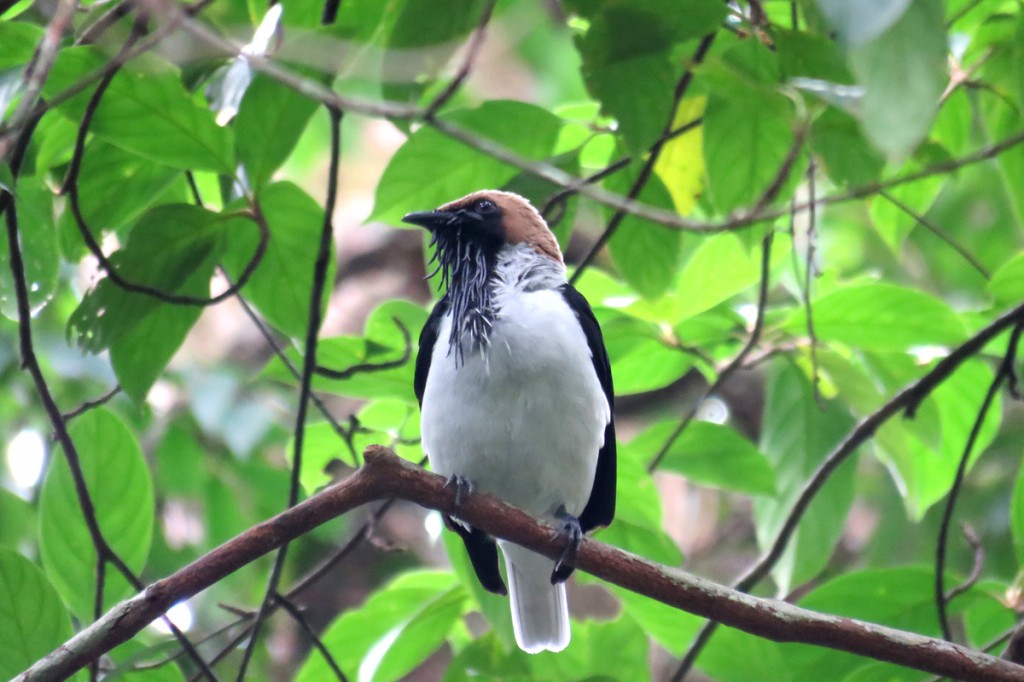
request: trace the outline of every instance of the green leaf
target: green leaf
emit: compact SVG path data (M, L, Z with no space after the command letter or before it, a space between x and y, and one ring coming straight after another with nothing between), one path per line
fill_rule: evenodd
M386 303L375 310L368 319L365 337L338 337L321 340L317 353L318 366L344 371L356 365L396 362L405 355L405 340L395 322L395 317L406 327L412 339L416 339L427 318L427 311L406 301L393 300ZM335 379L319 376L314 377L313 386L315 390L361 398L393 398L411 403L416 399L413 390L414 360L415 346L403 365L380 370L358 372L345 379ZM266 377L292 385L297 385L297 378L275 357L263 371ZM301 366L301 357L297 349L287 349L286 354L296 368Z
M966 331L962 322L945 302L922 292L886 283L878 283L842 287L812 302L812 313L816 338L822 342L837 342L868 350L891 351L905 351L915 346L930 345L956 345L966 338ZM808 325L803 309L794 312L784 327L792 333L803 333Z
M678 62L672 58L672 48L676 45L713 31L724 17L726 10L724 5L703 0L625 0L601 4L596 12L589 12L590 28L576 43L583 60L582 73L589 91L601 104L603 113L617 119L622 136L632 151L646 150L661 134L672 117L672 94L678 74Z
M459 46L459 39L466 35L477 23L485 4L482 0L450 0L445 3L444 12L438 12L434 0L404 0L398 7L391 30L385 45L384 72L400 74L406 77L399 80L385 77L382 88L384 99L395 101L414 102L432 80L438 76Z
M938 196L944 184L942 176L931 176L912 183L904 183L886 191L887 197L880 194L871 199L870 210L871 220L881 237L897 257L901 257L904 240L918 224L917 219L892 201L891 197L919 215L926 215ZM913 159L888 173L890 177L913 173L949 159L948 153L937 145L926 143L919 148Z
M345 674L370 682L392 682L406 675L443 644L450 631L462 614L466 593L451 573L420 571L403 574L373 594L360 608L347 612L329 625L321 638ZM331 673L321 657L314 650L300 669L297 679L301 682L326 679Z
M818 4L829 21L836 29L841 39L852 45L859 45L867 42L887 31L907 10L911 0L818 0Z
M267 186L257 197L271 236L264 257L242 292L269 322L280 331L295 338L304 338L307 330L315 263L324 217L322 208L306 193L294 184L283 182ZM258 232L250 224L242 230L233 230L223 262L233 278L237 278L252 257L259 240ZM326 283L329 291L336 267L332 240ZM326 306L326 295L321 302L321 312Z
M69 430L77 449L84 478L92 502L99 527L109 545L134 573L140 573L148 556L154 526L154 499L152 485L143 455L131 431L118 417L104 408L96 408L80 416L70 423ZM56 588L75 616L84 622L92 622L96 579L96 551L88 530L65 454L62 449L53 459L42 486L40 501L40 551L43 567ZM104 611L135 590L113 566L108 565L104 593Z
M602 113L615 118L619 124L623 138L631 150L638 152L650 147L665 129L666 124L673 114L671 95L677 72L667 53L654 53L608 63L584 72L590 91L602 104Z
M644 392L667 386L685 374L693 364L693 356L667 346L657 326L617 313L611 313L603 310L597 313L601 324L615 382L616 395L625 395Z
M1017 254L1001 266L993 275L986 288L997 305L1009 305L1018 303L1024 300L1024 254Z
M681 657L704 621L700 617L667 605L631 591L610 584L609 588L621 601L625 612L640 625L645 633L674 656Z
M56 231L53 220L53 194L40 179L33 177L21 177L16 186L16 204L20 241L30 308L33 315L41 310L53 296L56 285L60 260ZM14 282L10 268L8 243L5 237L0 245L0 313L13 320L18 320L17 303L14 291Z
M938 408L937 423L939 428L932 428L930 434L924 429L893 430L886 435L893 440L882 440L884 447L878 454L888 467L903 495L908 513L913 520L920 520L929 507L944 497L952 485L970 431L974 424L985 393L993 378L992 370L981 361L972 360L965 363L936 389L929 399ZM983 454L998 432L1001 421L1001 397L997 394L982 426L969 461L969 467Z
M305 96L260 73L253 80L244 95L235 121L236 147L237 156L245 169L250 185L258 191L269 182L273 174L290 155L318 105L314 99Z
M137 402L141 402L200 315L201 306L166 303L146 294L128 292L106 277L87 294L69 319L68 333L76 335L79 346L93 354L109 348L113 367L123 388ZM131 282L149 286L165 293L207 298L212 273L223 247L222 236L232 224L234 230L255 229L240 218L227 218L194 205L159 205L142 217L133 229L125 246L110 256L110 260L122 277Z
M161 164L181 169L207 170L231 175L234 171L232 132L228 129L217 126L212 113L199 103L184 89L179 71L168 63L145 54L120 69L108 87L92 120L89 132L115 145ZM105 65L108 57L91 48L61 49L43 92L49 97L72 85L86 75ZM81 94L61 104L57 110L70 119L79 121L84 115L88 94Z
M800 679L794 668L798 668L797 661L790 652L792 648L730 628L721 628L707 646L697 663L698 669L719 682L746 682L757 679L770 680L774 682L795 682Z
M704 156L709 196L716 209L724 214L738 208L754 205L773 182L793 143L792 108L788 100L774 90L779 80L777 57L758 41L745 41L733 47L720 58L705 69L713 85L704 114ZM789 177L798 177L801 169L793 168Z
M94 234L118 229L137 219L142 213L159 200L164 192L181 174L179 170L156 163L94 137L87 147L83 158L79 186L80 206L86 221ZM179 196L179 200L184 204L187 200L186 196Z
M0 43L5 47L0 54L0 71L15 68L22 68L29 63L44 33L42 28L27 22L16 22L8 21L14 17L0 12L0 14L5 20L0 26Z
M786 80L798 77L817 79L837 84L853 84L853 78L847 68L844 56L835 41L823 35L808 32L782 29L775 29L774 35L779 58L779 67L782 75Z
M677 319L692 317L709 309L729 299L759 281L761 274L760 265L750 254L738 237L730 232L701 238L701 242L684 266L675 291L677 302L673 312Z
M368 220L400 225L402 216L409 212L432 209L481 188L501 188L519 173L517 169L442 134L432 127L424 126L411 135L391 159L377 187L374 210ZM561 123L557 117L542 108L527 103L508 101L489 101L476 108L455 110L440 116L445 122L492 141L529 160L543 160L551 154L556 144Z
M771 495L775 494L775 474L771 465L752 443L727 426L704 421L692 421L668 450L659 468L681 474L698 484L749 494ZM650 462L678 426L678 421L662 421L650 427L630 442L629 449L637 448L646 453L646 460Z
M205 464L206 453L198 440L196 430L186 418L179 418L168 427L155 453L156 461L155 474L158 488L166 494L187 496L197 498L201 497L209 474Z
M756 498L754 504L758 543L766 549L775 539L805 484L834 446L853 424L853 420L839 401L828 401L820 406L806 377L788 361L774 363L768 381L761 448L775 466L778 495L775 499ZM856 458L852 456L831 475L805 513L783 556L772 572L780 594L788 593L792 587L815 577L826 566L840 537L853 501Z
M0 545L11 547L18 547L32 535L31 529L34 528L34 512L32 504L5 488L0 487Z
M946 65L947 44L942 5L939 0L914 0L899 19L878 36L851 49L849 56L851 68L865 91L861 107L862 124L867 137L876 147L890 158L904 158L927 135L938 107L938 102L946 83Z
M653 170L671 195L675 210L681 215L689 215L695 207L704 184L703 131L702 124L665 142L662 146ZM672 130L677 130L688 124L695 122L702 116L706 105L706 96L684 98L677 107L672 125Z
M868 144L855 118L842 110L830 106L814 121L811 131L810 142L814 151L820 158L825 171L832 180L840 185L858 186L877 180L880 176L885 164L884 158ZM885 200L875 200L874 205Z
M528 657L533 680L588 680L592 682L608 682L612 680L627 680L631 682L651 682L650 671L648 664L649 643L645 633L632 618L627 616L608 621L577 621L572 624L572 638L569 645L564 651L557 653L547 652Z
M613 261L625 280L646 298L657 298L671 286L680 259L682 243L682 233L634 216L627 213L608 245ZM639 197L640 201L657 207L669 209L673 208L672 199L659 179L652 177L644 186ZM627 193L633 180L622 174L617 174L609 189L623 194Z
M0 546L0 679L13 678L69 639L73 633L69 616L57 593L42 571L22 556L10 549ZM84 679L84 673L79 673L74 679Z
M662 527L663 512L658 493L652 477L646 470L647 453L630 449L622 452L618 465L615 521L611 526L600 531L599 537L603 541L662 564L676 566L682 563L682 556L678 547Z
M455 655L445 672L443 682L473 682L484 679L508 682L529 682L534 679L529 672L529 660L528 655L503 641L492 631L476 638Z

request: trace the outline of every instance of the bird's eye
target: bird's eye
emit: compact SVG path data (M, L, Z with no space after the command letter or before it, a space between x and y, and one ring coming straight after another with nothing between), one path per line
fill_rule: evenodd
M490 200L484 199L477 201L474 207L476 211L481 214L487 214L492 212L496 210L496 205Z

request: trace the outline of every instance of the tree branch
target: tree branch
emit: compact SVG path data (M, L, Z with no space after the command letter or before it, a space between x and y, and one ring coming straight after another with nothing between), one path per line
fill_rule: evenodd
M816 613L781 601L753 597L678 570L662 566L590 538L584 538L574 561L576 567L604 580L670 605L775 641L808 643L841 650L941 675L980 682L1024 682L1024 667L955 644L853 619ZM396 497L451 514L455 501L455 490L445 486L445 479L401 459L385 448L371 446L365 453L366 465L347 479L243 533L170 576L147 587L141 594L123 602L16 678L14 682L36 682L63 679L132 636L176 602L191 597L236 570L331 519L373 500ZM486 494L471 494L461 502L459 517L484 531L552 558L560 557L564 547L552 528Z

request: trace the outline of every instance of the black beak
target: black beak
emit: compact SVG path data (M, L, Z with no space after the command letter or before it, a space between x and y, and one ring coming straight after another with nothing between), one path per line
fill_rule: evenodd
M438 228L447 225L451 220L452 214L440 211L426 211L406 214L401 221L420 226L432 232Z

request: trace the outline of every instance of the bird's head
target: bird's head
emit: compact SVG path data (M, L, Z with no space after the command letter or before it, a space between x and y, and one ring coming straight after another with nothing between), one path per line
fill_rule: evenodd
M492 277L502 248L526 246L540 257L550 259L562 267L563 261L557 241L538 211L524 198L516 194L495 190L481 190L446 204L433 211L411 213L403 217L403 221L426 228L432 235L431 244L436 247L432 262L437 261L437 270L429 276L441 272L439 287L445 289L454 320L448 346L454 352L457 363L463 360L463 339L467 336L478 343L484 342L493 314L490 302Z
M491 261L503 246L525 244L540 254L562 264L563 260L557 241L541 215L528 200L517 194L495 190L481 190L446 204L433 211L411 213L403 217L402 221L423 227L432 233L432 242L438 246L438 260L443 269L447 269L449 258L464 258L467 253L477 254Z

